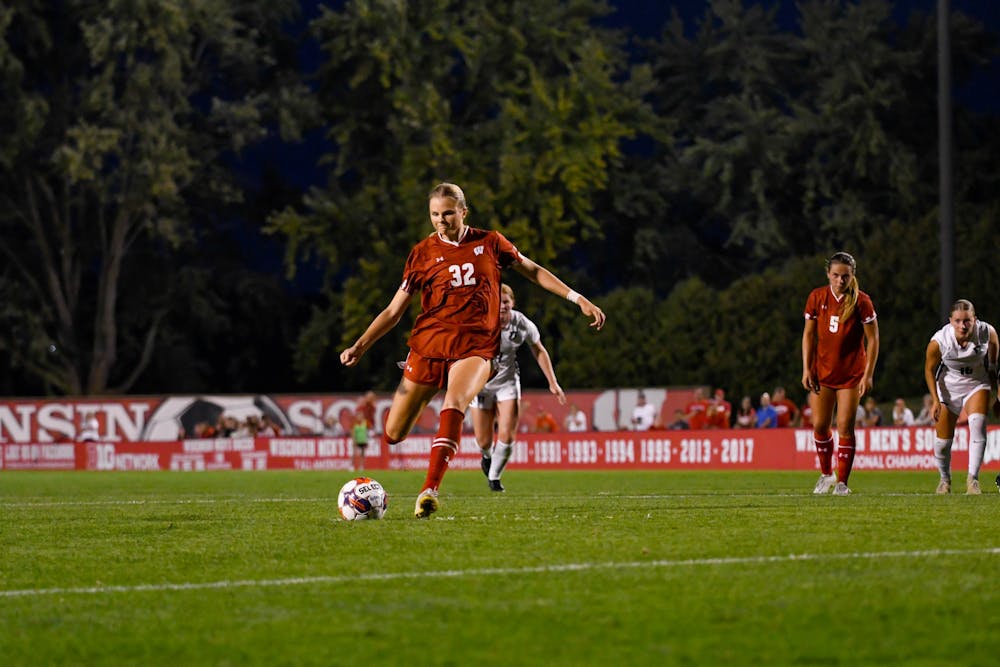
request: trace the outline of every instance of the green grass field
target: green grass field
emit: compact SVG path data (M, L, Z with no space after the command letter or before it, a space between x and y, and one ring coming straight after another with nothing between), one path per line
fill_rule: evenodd
M9 665L469 665L995 665L1000 641L1000 496L986 473L983 497L933 496L936 473L854 473L852 497L813 497L813 473L529 472L514 470L506 474L507 494L491 494L480 473L453 470L444 481L441 511L427 522L412 519L413 498L424 475L417 472L376 472L392 495L385 520L349 523L336 520L335 497L348 473L0 473L0 664Z

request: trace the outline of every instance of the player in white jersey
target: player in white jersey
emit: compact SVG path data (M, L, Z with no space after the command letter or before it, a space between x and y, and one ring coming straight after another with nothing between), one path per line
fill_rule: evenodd
M933 400L931 414L936 422L935 455L940 473L937 494L951 493L951 452L957 420L964 407L968 417L969 437L969 460L967 484L967 494L981 494L978 478L985 451L986 437L985 419L991 392L996 390L997 380L998 336L993 326L976 318L974 305L965 299L954 302L948 324L933 335L926 350L925 367L925 380ZM1000 396L993 407L995 414L1000 413Z
M540 338L536 325L519 311L513 310L515 301L512 289L504 283L501 287L500 314L501 338L499 355L495 357L496 373L472 402L472 420L477 443L482 451L482 470L487 476L490 488L501 493L504 489L500 479L510 457L518 425L520 406L520 378L516 355L521 345L528 344L549 384L549 389L557 398L560 404L565 404L565 395L557 380L551 359ZM497 441L494 447L494 424Z

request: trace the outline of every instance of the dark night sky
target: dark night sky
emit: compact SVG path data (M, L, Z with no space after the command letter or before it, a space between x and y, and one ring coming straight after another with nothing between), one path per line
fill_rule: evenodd
M704 15L708 4L707 0L611 0L611 4L617 8L616 12L604 22L610 27L627 29L639 38L656 38L675 10L691 30ZM994 58L990 66L985 68L964 88L956 91L956 97L963 104L978 111L1000 111L1000 58ZM953 12L960 12L982 23L995 33L1000 33L1000 0L949 0ZM895 19L903 25L915 12L936 16L938 0L890 0ZM761 4L769 8L778 6L777 18L779 25L792 29L798 28L798 15L795 0L745 0L745 4Z

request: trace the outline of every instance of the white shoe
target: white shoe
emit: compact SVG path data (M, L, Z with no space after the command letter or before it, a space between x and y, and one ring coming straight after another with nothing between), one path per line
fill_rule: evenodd
M837 483L833 490L833 495L844 496L851 494L851 491L845 483L841 482L837 482Z
M821 474L814 488L813 493L819 495L826 494L830 492L836 482L836 476L832 474L826 475Z
M981 495L981 490L978 479L970 477L967 481L967 488L966 495Z
M415 506L414 516L417 518L428 518L434 512L438 510L438 491L431 489L424 489L418 496Z
M951 494L951 485L950 480L941 479L936 489L936 494Z

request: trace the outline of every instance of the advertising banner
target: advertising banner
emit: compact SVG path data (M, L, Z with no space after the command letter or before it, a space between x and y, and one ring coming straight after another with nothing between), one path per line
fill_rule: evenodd
M816 470L817 464L811 430L789 428L756 430L566 432L522 434L515 443L509 469L540 470L656 469L671 470ZM181 471L242 470L352 470L353 443L347 437L283 436L186 439L167 441L125 441L0 443L0 470ZM854 470L936 470L933 450L934 430L925 426L858 429ZM373 437L366 451L365 470L425 470L433 436L419 434L388 448ZM480 453L473 436L466 434L449 466L453 469L480 469ZM968 430L961 428L956 433L952 458L952 470L963 471L968 465ZM1000 427L989 428L984 469L1000 469Z

